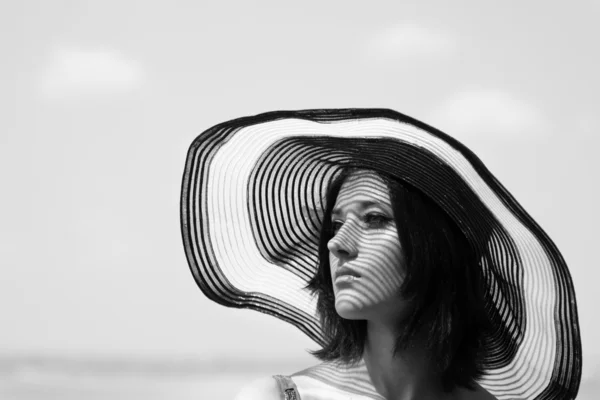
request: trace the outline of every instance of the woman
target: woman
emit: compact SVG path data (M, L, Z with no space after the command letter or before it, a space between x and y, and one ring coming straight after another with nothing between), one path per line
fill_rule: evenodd
M308 399L533 399L575 399L581 374L581 351L574 294L567 268L554 244L468 149L439 131L403 115L387 110L321 110L271 113L229 122L203 133L190 148L183 185L182 216L184 240L190 266L201 289L209 298L228 306L253 308L295 324L323 347L314 353L324 363L288 377L266 377L242 390L239 399L297 398Z

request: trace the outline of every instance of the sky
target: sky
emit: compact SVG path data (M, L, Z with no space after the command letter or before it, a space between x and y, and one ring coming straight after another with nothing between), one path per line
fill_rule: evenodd
M318 108L373 107L391 108L421 120L456 137L476 153L557 244L569 266L576 290L584 355L584 376L600 374L600 325L598 318L597 227L600 223L597 176L600 91L599 1L513 1L497 2L467 1L278 2L118 1L37 1L3 2L0 8L2 62L0 66L0 107L0 180L2 187L0 214L0 354L121 355L194 357L207 360L223 356L282 358L314 362L305 350L317 347L297 329L258 312L222 308L204 297L194 283L185 258L179 225L180 188L187 148L199 133L229 119L275 110Z

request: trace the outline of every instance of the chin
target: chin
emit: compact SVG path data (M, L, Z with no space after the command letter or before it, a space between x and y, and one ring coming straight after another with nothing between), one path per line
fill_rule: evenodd
M350 299L336 299L335 306L336 311L338 315L342 318L350 320L360 320L367 319L366 316L365 310L363 305L356 304L356 299L353 303Z

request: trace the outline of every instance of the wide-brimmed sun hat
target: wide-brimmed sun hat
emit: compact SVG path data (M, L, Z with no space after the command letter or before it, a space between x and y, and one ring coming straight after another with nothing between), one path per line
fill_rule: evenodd
M432 199L454 220L478 254L486 282L486 306L495 327L489 341L492 355L484 362L490 367L480 384L500 399L574 399L577 393L581 376L581 344L574 287L566 263L554 243L490 172L476 155L455 139L423 123L394 111L381 109L340 109L272 112L225 122L206 131L195 139L188 152L182 185L181 218L184 246L191 271L202 292L213 301L229 307L248 308L272 315L296 326L319 344L325 341L316 310L316 298L305 288L318 267L318 245L326 190L332 179L346 167L365 168L381 172L410 184Z

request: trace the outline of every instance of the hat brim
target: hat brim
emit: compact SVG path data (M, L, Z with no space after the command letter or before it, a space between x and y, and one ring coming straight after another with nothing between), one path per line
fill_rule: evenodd
M581 375L581 347L575 293L567 265L553 242L470 150L456 140L425 124L390 110L353 109L274 112L227 122L204 132L193 143L188 152L182 188L181 213L182 232L187 259L195 279L203 293L212 300L229 307L247 308L270 314L295 325L318 343L324 339L316 311L316 300L305 288L318 266L318 242L322 203L328 184L338 171L349 166L377 169L416 186L446 210L482 254L482 263L489 287L489 297L497 325L492 342L495 357L489 360L490 370L480 384L500 399L563 399L576 397Z

